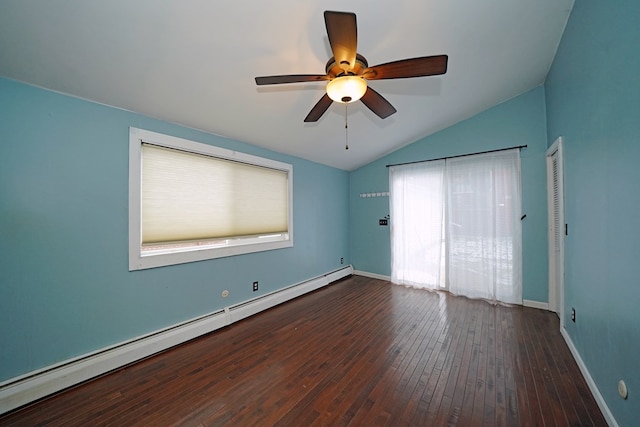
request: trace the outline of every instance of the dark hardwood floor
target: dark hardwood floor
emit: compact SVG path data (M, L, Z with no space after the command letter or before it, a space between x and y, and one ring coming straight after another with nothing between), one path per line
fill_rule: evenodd
M285 426L448 426L584 426L607 425L561 335L556 314L530 308L497 306L465 298L396 286L384 281L355 276L337 283L47 399L0 418L0 426L176 425Z

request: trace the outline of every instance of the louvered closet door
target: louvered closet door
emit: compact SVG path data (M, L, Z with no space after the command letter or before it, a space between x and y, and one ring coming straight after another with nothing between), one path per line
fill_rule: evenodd
M564 283L564 237L565 233L564 214L564 205L562 167L562 150L559 143L558 148L550 152L547 159L548 160L549 222L549 278L550 282L549 291L549 309L561 314L562 294Z
M556 261L555 264L555 271L556 275L555 279L556 285L556 291L561 283L560 276L558 278L560 258L560 254L561 228L562 228L560 214L560 199L558 179L558 154L556 150L551 159L552 169L552 189L553 207L552 205L553 213L553 254ZM555 301L558 301L557 296ZM556 312L558 311L556 306Z

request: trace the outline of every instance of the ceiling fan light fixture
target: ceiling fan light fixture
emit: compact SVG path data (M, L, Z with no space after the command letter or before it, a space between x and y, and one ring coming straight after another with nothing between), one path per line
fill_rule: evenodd
M359 76L351 75L350 75L336 77L327 84L326 91L328 95L333 101L341 103L350 103L359 100L365 93L367 89L367 81Z
M334 102L348 104L361 99L364 105L382 120L397 112L396 110L382 95L367 86L369 80L397 79L432 76L445 74L447 70L448 55L427 56L398 60L370 67L365 57L357 53L357 25L355 12L324 11L325 25L332 55L325 66L325 74L297 74L255 77L256 85L273 85L277 84L327 81L326 92L305 117L304 122L317 122Z

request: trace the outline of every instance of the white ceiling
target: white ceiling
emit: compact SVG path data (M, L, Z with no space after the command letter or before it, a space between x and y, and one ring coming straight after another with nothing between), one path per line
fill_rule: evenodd
M574 0L400 0L388 1L356 0L243 0L227 1L95 0L1 0L0 5L0 75L53 90L154 117L343 169L353 170L403 146L438 131L542 84L550 67ZM302 123L305 116L325 92L323 82L256 87L254 76L286 74L322 74L331 54L323 18L323 10L353 11L358 18L358 52L366 57L371 66L400 59L441 54L449 55L448 72L442 76L369 82L371 86L395 106L397 113L382 121L359 102L348 106L348 137L350 150L345 151L345 107L335 102L317 123Z

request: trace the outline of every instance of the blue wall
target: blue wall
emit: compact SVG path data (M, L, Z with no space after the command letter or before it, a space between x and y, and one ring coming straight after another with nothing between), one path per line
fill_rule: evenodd
M546 84L549 142L562 135L565 142L565 185L566 215L569 231L566 241L566 275L565 312L568 317L572 306L576 309L576 324L565 318L566 329L619 425L637 425L640 409L640 288L639 282L640 228L638 221L640 209L640 85L637 80L640 73L640 2L630 0L609 2L584 0L576 1ZM629 398L625 401L618 396L616 386L619 379L624 379L629 389Z
M137 114L76 99L0 78L0 381L120 342L340 268L341 256L348 265L348 172L267 151L250 145L151 119ZM294 247L280 250L133 272L128 272L128 151L129 125L290 163L294 166ZM260 293L251 292L251 284L257 279L260 283ZM230 297L222 301L220 294L223 289L230 290Z
M389 227L378 226L378 220L389 213L388 197L361 198L359 193L388 192L388 172L386 165L483 151L521 145L528 145L521 151L522 174L523 211L527 216L523 223L523 299L544 302L548 301L547 217L545 152L547 148L544 89L540 87L501 104L440 132L411 144L351 173L350 178L350 223L352 264L356 270L387 276L391 275L390 266L390 244Z

